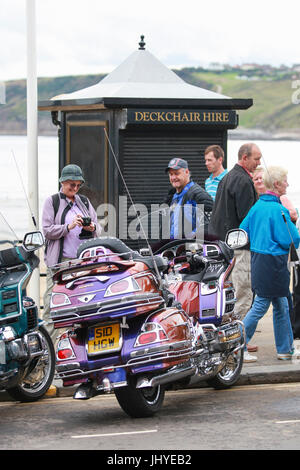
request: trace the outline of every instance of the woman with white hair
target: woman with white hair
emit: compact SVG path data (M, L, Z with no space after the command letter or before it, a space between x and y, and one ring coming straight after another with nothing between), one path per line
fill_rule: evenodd
M288 185L287 178L287 171L280 167L275 166L264 169L263 179L266 191L252 207L240 226L247 232L250 241L251 261L251 275L252 289L256 295L252 306L243 320L246 332L246 345L250 341L256 329L258 322L267 312L271 302L273 306L273 319L275 342L278 359L284 360L293 358L294 351L292 326L290 322L288 300L290 277L287 265L289 249L292 241L297 249L300 240L300 236L296 226L292 223L289 212L280 202L280 197L285 194ZM244 362L255 362L258 357L250 355L245 349Z
M262 167L258 167L252 172L254 186L258 194L258 195L262 194L266 192L266 188L264 182L264 170ZM288 198L286 194L283 194L280 198L281 203L289 210L290 215L292 222L296 222L298 218L298 211L294 206L290 200Z

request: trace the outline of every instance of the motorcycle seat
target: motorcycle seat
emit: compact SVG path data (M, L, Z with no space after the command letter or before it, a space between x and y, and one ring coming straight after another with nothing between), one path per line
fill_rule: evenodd
M27 251L21 246L17 247L14 247L3 250L0 251L0 268L4 268L16 266L21 264L27 261L32 257L32 253Z

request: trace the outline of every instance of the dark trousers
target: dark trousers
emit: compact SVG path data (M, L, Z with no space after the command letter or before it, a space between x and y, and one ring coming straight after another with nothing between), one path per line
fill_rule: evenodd
M293 331L294 339L300 339L300 266L297 265L293 267L293 289L292 294L290 293L288 297L290 317Z

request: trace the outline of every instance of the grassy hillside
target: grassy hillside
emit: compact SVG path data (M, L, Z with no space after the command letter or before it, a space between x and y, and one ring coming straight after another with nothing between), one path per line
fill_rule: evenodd
M6 81L6 104L0 106L0 134L26 134L26 80L18 80L16 81ZM68 93L93 85L103 78L105 75L70 76L51 78L38 78L38 100L47 100L59 94ZM56 133L57 129L53 125L50 117L50 113L43 112L39 112L38 118L39 120L39 134L45 134Z
M271 131L281 129L287 129L285 130L300 128L300 107L292 103L292 93L293 93L291 77L279 80L263 78L255 80L245 80L237 78L238 74L230 72L220 74L194 72L193 79L205 80L212 85L213 90L228 96L235 98L252 98L254 103L252 107L245 111L240 111L240 125L246 128L258 128Z
M297 75L293 72L281 74L277 71L265 75L260 71L254 71L245 73L241 70L236 71L232 70L220 72L214 72L196 69L187 69L187 72L178 70L178 74L188 82L194 85L206 83L208 88L216 92L235 98L252 98L254 103L252 107L244 111L239 111L240 121L240 127L251 129L261 129L272 133L281 131L300 132L300 105L292 104L292 94L296 91L292 87L292 82L297 79Z
M265 75L260 69L245 73L241 70L235 70L231 69L220 72L214 72L197 68L185 68L174 71L188 83L218 92L234 98L252 98L255 104L246 111L239 111L240 119L240 127L250 129L260 129L271 132L292 131L300 132L300 105L292 104L292 95L295 91L292 87L292 81L298 78L294 72L281 74L277 71ZM20 134L26 132L26 80L6 81L6 104L0 106L0 133ZM97 83L105 75L89 75L85 76L71 76L52 78L39 78L38 83L38 100L48 99L56 95L72 92ZM45 134L56 131L52 124L49 113L41 112L39 116L39 134Z

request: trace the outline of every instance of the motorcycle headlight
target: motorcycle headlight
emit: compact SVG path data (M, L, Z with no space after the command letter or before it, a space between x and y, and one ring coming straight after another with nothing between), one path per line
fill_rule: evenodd
M107 297L117 295L134 292L141 290L138 283L137 282L134 278L130 276L120 280L110 285L106 290L104 297Z
M69 298L66 294L60 293L52 293L51 299L50 308L53 308L66 305L70 305L71 303L70 299Z

